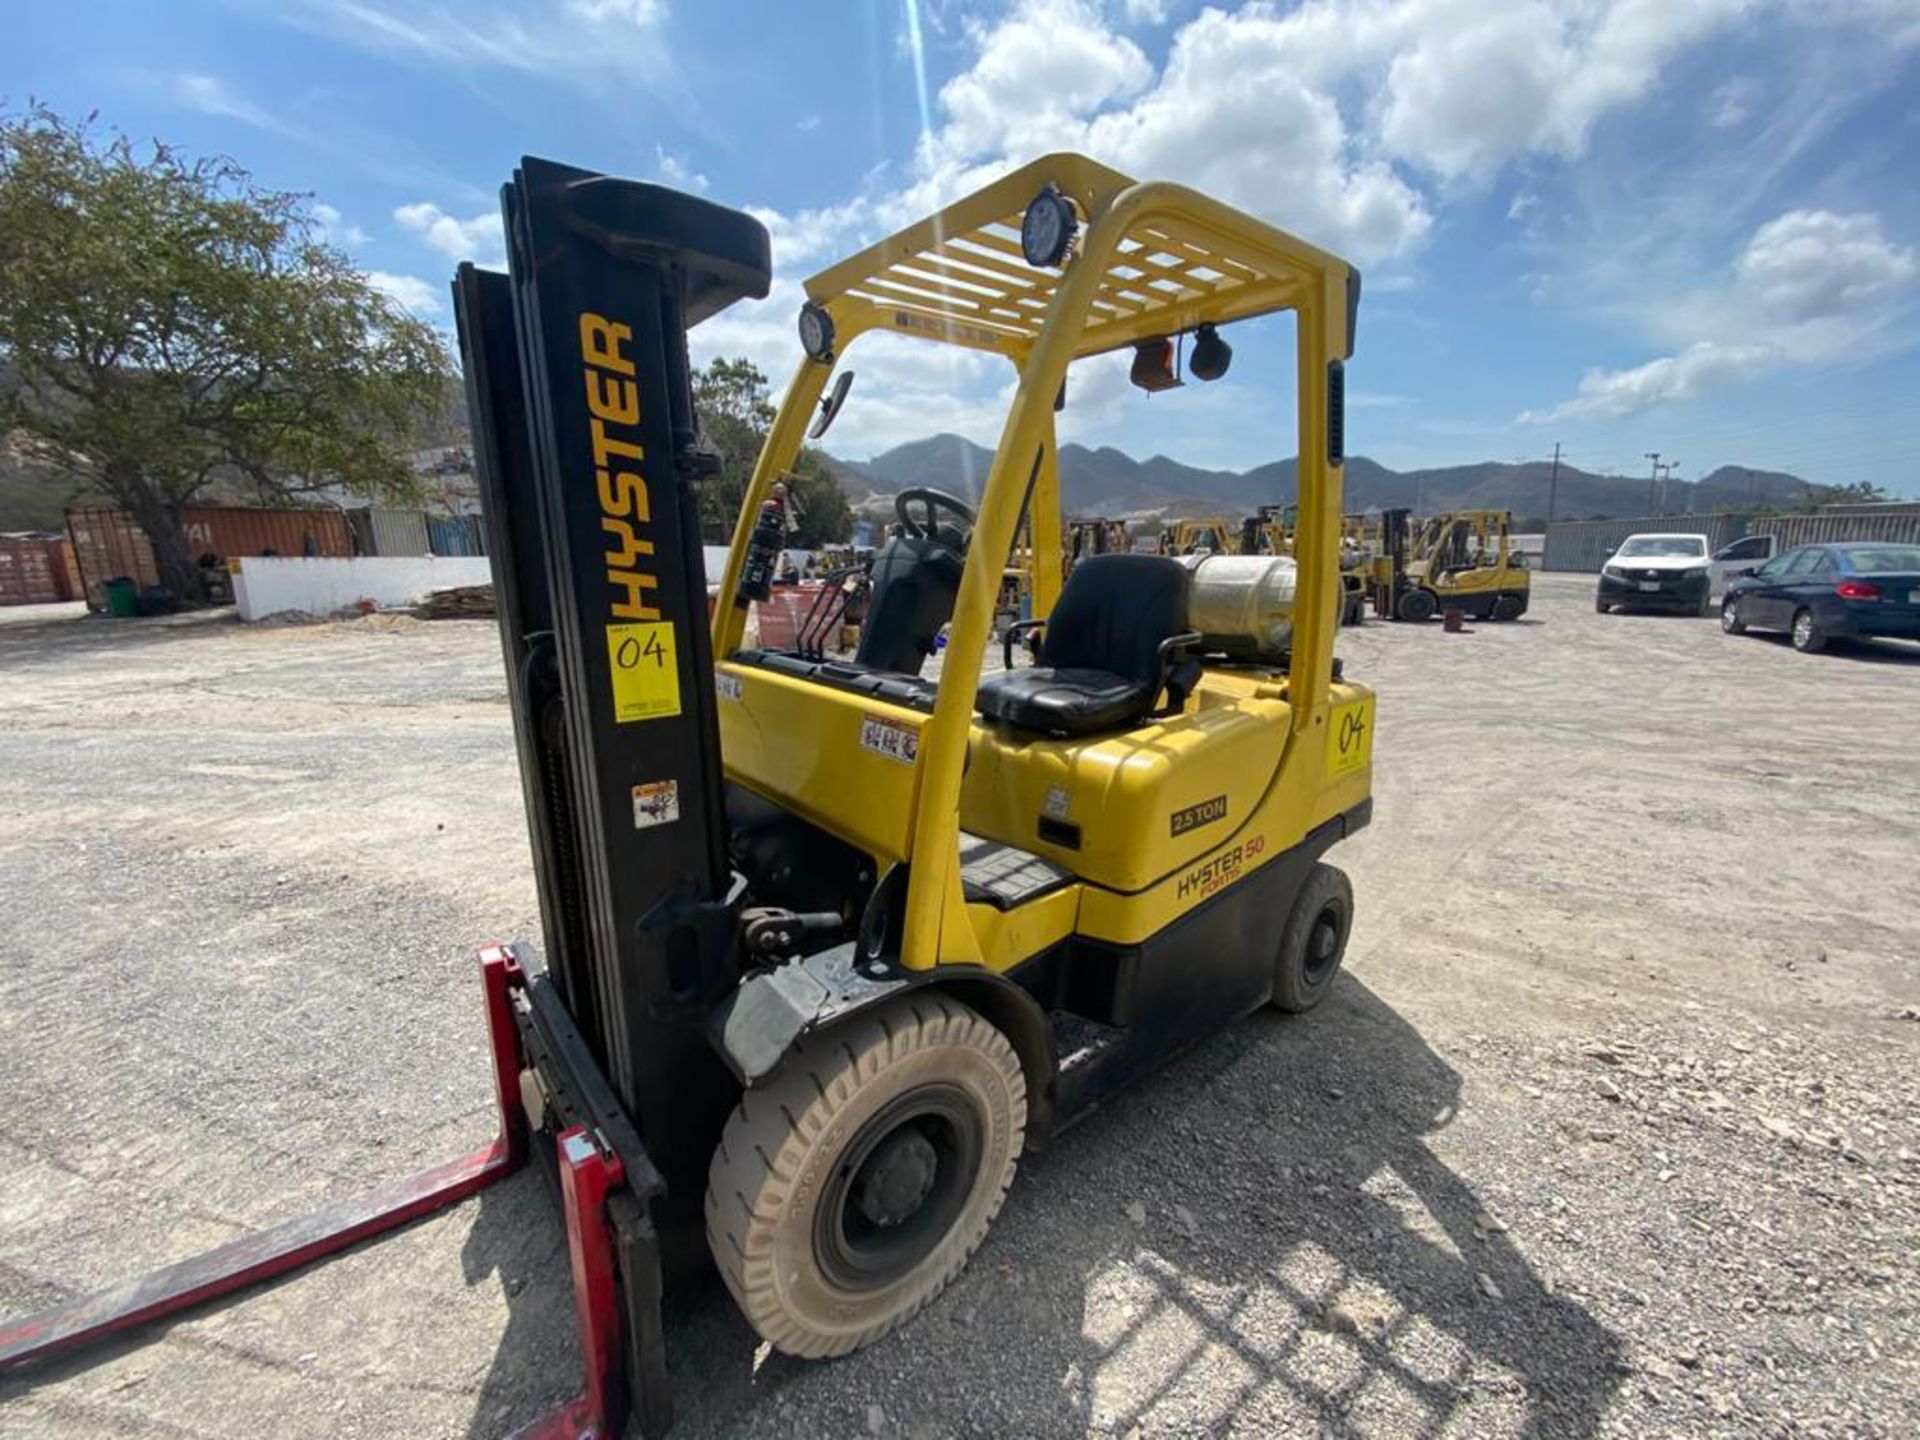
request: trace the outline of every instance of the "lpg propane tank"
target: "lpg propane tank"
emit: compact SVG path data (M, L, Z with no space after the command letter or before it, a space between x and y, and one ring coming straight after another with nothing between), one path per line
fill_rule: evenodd
M1191 573L1188 597L1188 627L1202 634L1207 647L1241 658L1276 657L1289 648L1297 571L1292 556L1195 555L1183 558Z

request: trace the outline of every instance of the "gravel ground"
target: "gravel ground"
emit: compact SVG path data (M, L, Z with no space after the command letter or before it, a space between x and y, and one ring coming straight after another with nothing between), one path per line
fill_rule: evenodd
M1911 1433L1920 1404L1920 1142L1913 1119L1920 1086L1920 818L1920 648L1803 657L1768 639L1722 637L1711 620L1592 614L1589 581L1541 576L1533 616L1458 637L1373 623L1342 638L1348 667L1380 690L1375 826L1334 856L1353 873L1361 912L1340 990L1311 1018L1250 1018L1028 1160L992 1236L961 1281L905 1332L852 1359L819 1366L762 1354L716 1286L680 1302L671 1340L684 1435L1846 1435ZM497 642L490 623L389 620L246 629L224 616L112 623L52 611L0 625L0 1031L12 1091L0 1122L0 1313L21 1314L483 1143L491 1123L472 944L537 928ZM563 1236L533 1172L388 1240L99 1354L0 1382L0 1436L504 1436L578 1384Z

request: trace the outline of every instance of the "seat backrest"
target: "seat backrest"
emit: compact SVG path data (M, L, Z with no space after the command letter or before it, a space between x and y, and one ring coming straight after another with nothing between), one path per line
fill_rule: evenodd
M1188 568L1173 557L1127 553L1086 556L1074 567L1046 624L1042 661L1051 668L1102 670L1135 681L1154 681L1159 673L1159 647L1164 641L1187 630Z
M946 539L898 536L888 542L872 563L870 604L855 657L858 663L881 670L919 676L925 660L934 650L940 628L952 618L965 558Z

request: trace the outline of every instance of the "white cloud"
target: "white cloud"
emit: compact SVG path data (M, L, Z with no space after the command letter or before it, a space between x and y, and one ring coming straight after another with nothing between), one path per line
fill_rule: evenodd
M432 203L423 201L400 206L393 213L393 218L401 228L454 261L473 260L478 264L504 264L505 250L503 224L498 211L488 211L463 219L448 214Z
M1152 67L1137 45L1109 30L1094 10L1080 0L1031 0L995 25L974 30L979 51L973 65L943 85L938 99L949 120L937 137L937 153L960 160L1023 146L1037 136L1055 132L1094 113L1102 104L1140 92L1152 78Z
M650 80L664 73L669 57L660 32L668 9L663 0L565 0L558 5L531 6L510 0L478 0L455 7L440 0L294 0L284 13L289 23L370 51L425 65L503 69L546 74L597 84L615 74L627 83Z
M438 314L442 308L440 288L418 277L379 271L369 271L366 277L370 284L416 316L423 317Z
M1168 0L1124 0L1123 10L1128 21L1136 25L1159 25L1166 21L1168 13Z
M1692 399L1710 387L1751 376L1778 359L1779 352L1765 345L1724 345L1704 340L1680 352L1627 370L1590 370L1582 377L1576 396L1549 410L1522 412L1517 423L1542 423L1570 419L1620 419L1664 403Z
M654 26L666 17L667 7L664 0L568 0L564 8L594 23L618 21L643 29Z
M322 202L315 202L310 209L321 240L325 243L340 248L353 248L365 244L369 238L364 230L348 222L336 207Z
M1364 262L1387 258L1415 246L1431 224L1424 200L1383 161L1368 157L1346 123L1334 95L1314 87L1319 77L1301 63L1307 32L1299 11L1280 19L1261 8L1231 16L1209 8L1179 31L1160 81L1131 107L1097 116L1074 140L1094 154L1140 177L1177 178Z
M1717 86L1709 98L1707 117L1709 125L1717 129L1729 129L1740 125L1749 117L1752 105L1758 94L1759 87L1750 77L1736 76Z
M176 100L203 114L233 120L263 130L279 134L291 134L291 127L279 117L248 99L219 77L203 73L184 73L174 78L173 93Z
M1471 0L1416 0L1393 8L1383 30L1391 51L1380 121L1381 138L1392 153L1446 178L1485 179L1513 157L1533 151L1578 157L1594 124L1605 114L1644 95L1658 80L1662 67L1674 55L1749 8L1752 0L1618 0L1600 5L1529 0L1496 8Z
M710 181L706 175L694 170L685 160L656 144L656 174L661 183L686 192L705 195L710 187Z
M1772 316L1793 324L1857 313L1911 281L1919 269L1913 248L1894 245L1884 235L1880 216L1870 213L1841 215L1821 210L1792 210L1758 228L1737 263L1738 276Z
M1920 273L1914 250L1888 241L1879 215L1794 209L1755 229L1724 280L1674 301L1673 314L1709 335L1668 356L1625 370L1589 370L1572 398L1548 410L1522 413L1522 424L1576 418L1618 419L1667 402L1692 399L1712 388L1741 381L1778 364L1817 364L1858 351L1902 304L1900 294Z

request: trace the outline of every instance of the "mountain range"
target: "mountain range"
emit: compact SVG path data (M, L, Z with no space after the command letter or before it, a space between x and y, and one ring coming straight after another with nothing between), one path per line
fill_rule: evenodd
M1552 487L1555 518L1637 517L1650 513L1647 479L1593 474L1562 463L1555 482L1550 462L1486 463L1398 472L1360 455L1346 461L1345 507L1351 512L1402 505L1427 514L1439 509L1506 509L1518 517L1545 517ZM1297 464L1292 456L1243 471L1202 469L1158 455L1142 461L1110 447L1094 449L1070 443L1059 450L1064 504L1072 514L1118 516L1139 512L1245 515L1261 504L1293 502L1297 496ZM897 446L863 462L827 458L852 503L923 485L977 501L993 452L959 436L945 433ZM1818 488L1790 474L1724 465L1699 481L1667 480L1659 508L1667 514L1802 504Z

